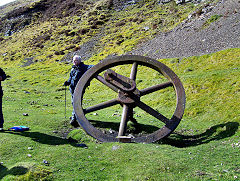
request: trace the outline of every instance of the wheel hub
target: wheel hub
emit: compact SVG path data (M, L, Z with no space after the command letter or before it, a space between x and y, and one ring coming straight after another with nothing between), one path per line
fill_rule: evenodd
M119 74L110 69L109 69L105 72L104 76L105 80L114 86L118 89L118 100L123 104L134 104L136 99L140 100L140 91L136 88L136 84L135 81L129 78Z
M126 93L128 92L119 91L118 96L118 100L123 104L134 104L135 102L135 100L133 99L137 99L140 100L140 91L137 89L136 89L132 92L130 92ZM134 98L132 98L133 96Z

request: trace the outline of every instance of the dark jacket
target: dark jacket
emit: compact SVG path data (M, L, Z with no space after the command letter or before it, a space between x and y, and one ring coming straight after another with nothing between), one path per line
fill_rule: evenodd
M82 63L78 66L73 65L70 73L70 76L67 82L67 85L70 85L70 91L72 95L74 92L74 90L79 80L86 71L92 67L94 66L92 65L85 65L85 64L81 62Z
M0 68L0 76L2 77L2 81L4 81L6 79L6 75L4 71ZM3 96L3 92L1 84L1 80L0 82L0 96Z

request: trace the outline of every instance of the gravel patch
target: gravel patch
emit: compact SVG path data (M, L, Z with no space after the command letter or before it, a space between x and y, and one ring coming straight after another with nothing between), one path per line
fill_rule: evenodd
M194 19L190 15L188 20L187 20L171 31L166 33L161 33L155 38L138 46L132 51L126 54L141 55L150 57L156 59L166 58L185 57L202 55L211 53L230 48L240 48L240 0L226 0L224 1L220 1L216 6L208 7L210 11L202 14ZM203 27L204 23L211 17L215 15L221 15L220 19L212 23L207 27Z

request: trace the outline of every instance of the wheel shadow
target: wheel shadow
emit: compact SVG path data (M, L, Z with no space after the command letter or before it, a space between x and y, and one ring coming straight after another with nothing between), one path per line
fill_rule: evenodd
M233 136L237 131L239 126L239 122L229 122L227 123L219 124L212 127L208 129L203 133L195 135L185 135L179 131L174 132L168 137L160 140L155 144L166 144L177 147L181 148L195 146L208 143L215 140L220 140L229 137ZM7 131L0 133L3 134L13 134L17 135L31 138L33 141L38 142L42 144L53 145L62 145L69 144L75 147L78 147L77 142L77 141L70 138L70 139L63 137L56 136L50 135L44 133L27 131L28 132L18 132ZM112 129L118 131L119 125L119 123L109 122L105 122L94 120L89 121L95 126L101 128L108 129L106 128ZM157 130L160 128L153 126L149 125L139 124L138 127L142 131L143 131L147 134ZM4 170L4 168L1 164L0 170Z
M23 132L4 131L0 134L12 134L30 138L34 141L42 144L53 145L62 145L69 144L75 147L79 147L77 141L71 138L65 138L67 137L67 133L66 132L64 137L45 134L45 133L29 131ZM110 122L106 122L95 120L90 120L91 124L95 127L96 127L104 129L111 129L115 131L115 133L118 132L119 126L120 123ZM155 131L159 129L159 128L154 126L141 124L139 124L137 125L138 129L136 130L140 130L143 131L147 134ZM137 132L138 131L134 132L137 133Z
M233 136L237 131L239 126L239 123L237 122L229 122L227 123L219 124L211 127L211 128L208 129L203 133L195 135L185 135L181 133L178 133L177 131L171 134L170 136L159 141L157 142L160 144L166 144L177 147L182 148L186 147L190 147L208 143L212 141L220 140L225 138Z
M26 168L22 166L18 166L14 167L9 170L8 168L3 165L0 164L0 180L4 178L5 176L10 175L18 176L26 174L28 172L28 168Z
M229 137L233 136L237 131L239 126L239 122L229 122L221 124L220 124L213 126L202 133L194 135L184 135L182 132L184 131L176 131L171 134L167 137L160 140L155 143L157 144L166 144L177 147L181 148L195 146L208 143L212 141L220 140ZM105 122L94 120L90 120L91 124L96 127L101 128L108 129L106 128L112 129L118 131L119 125L119 123L109 122ZM143 132L147 134L150 134L159 129L158 127L138 123L138 131L134 133L136 133Z
M111 129L117 131L119 130L119 127L120 123L118 122L119 123L113 122L107 122L95 120L90 120L88 121L92 123L91 124L95 127L106 129ZM137 134L141 132L143 132L147 134L151 133L158 130L159 128L155 126L142 124L141 123L137 123L136 126L136 131L133 133Z

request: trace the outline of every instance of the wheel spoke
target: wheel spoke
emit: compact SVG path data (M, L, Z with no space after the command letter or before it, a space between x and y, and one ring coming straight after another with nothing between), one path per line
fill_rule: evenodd
M127 124L129 112L129 108L130 110L129 105L128 107L125 103L123 106L123 110L120 124L118 136L124 136Z
M130 79L134 80L135 81L136 80L137 70L137 66L138 66L137 62L134 62L132 66L130 77Z
M82 128L90 135L99 140L105 142L126 142L126 140L130 142L142 142L149 143L154 142L167 136L173 132L179 124L184 112L186 98L183 86L180 80L174 72L168 67L159 61L146 57L135 55L124 55L119 57L114 57L103 60L86 72L76 86L73 105L77 119ZM118 106L119 104L123 107L121 117L121 121L117 132L107 132L108 127L104 127L98 128L88 120L88 116L85 115L95 111L104 112L104 108L111 109L114 105ZM165 98L167 102L171 100L169 114L161 112L161 109L159 110L150 103L143 101L146 99L140 99L151 95L160 93L164 90L164 94L170 93L169 97ZM138 120L142 124L148 124L148 118L158 121L149 125L136 127L139 134L135 134L134 130L129 129L134 135L134 137L127 136L127 125L128 121L136 122L133 116L133 111L136 107L147 114ZM103 101L96 103L89 103L90 106L83 107L84 97L93 97L92 92L96 91L100 91L100 93L95 95L96 98L99 98ZM144 88L140 90L136 85L136 80L145 79L145 76L148 76L145 82L148 83L155 81L161 82ZM93 91L86 89L91 82L97 87L89 86ZM115 130L115 118L114 120L114 124L108 125ZM109 116L109 120L103 120L107 124L112 121ZM115 94L118 96L109 99L106 98ZM159 102L161 98L156 95L156 102ZM171 116L170 114L173 110L175 103L176 107L174 112ZM126 66L126 67L130 67L126 70L121 69ZM128 71L128 77L124 76ZM113 71L118 69L118 73ZM151 81L152 77L155 80Z
M118 93L118 88L106 81L102 76L98 75L95 77L95 78L108 87L114 91Z
M160 120L166 124L169 122L169 119L167 118L163 115L152 108L141 101L140 100L136 100L135 99L136 103L137 106L145 111L159 120Z
M86 114L92 112L106 108L119 104L119 101L117 99L114 99L107 101L90 107L89 107L85 109L84 108L84 113Z
M159 90L172 86L173 86L172 82L170 81L165 83L164 83L153 86L140 90L140 96L141 96L152 93Z

